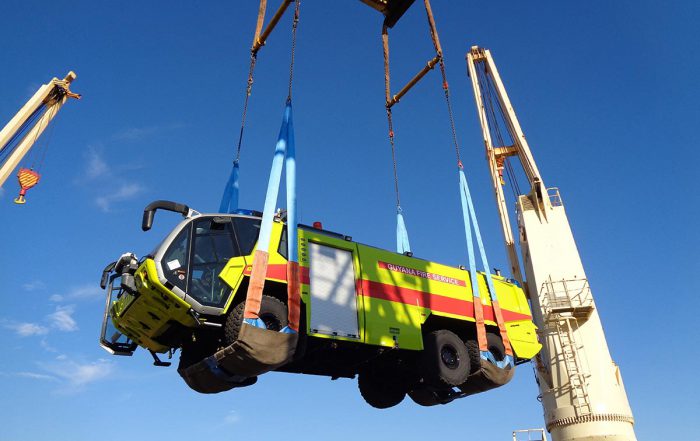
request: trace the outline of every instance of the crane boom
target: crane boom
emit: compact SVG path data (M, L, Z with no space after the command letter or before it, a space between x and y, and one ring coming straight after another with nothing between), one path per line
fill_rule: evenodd
M492 58L490 51L473 46L467 56L468 71L471 78L498 209L513 276L524 282L532 306L534 322L539 326L543 350L536 360L536 371L547 428L554 441L634 441L633 419L619 369L611 358L597 310L558 189L546 188ZM503 191L503 171L510 158L517 158L529 185L528 194L516 194L516 206L522 262L525 272L525 280L522 274L511 227L510 216ZM507 135L505 139L498 125L504 123ZM516 180L517 176L512 172L511 179Z
M71 82L77 77L71 70L62 81L55 77L48 83L40 87L37 91L0 132L0 152L23 131L29 129L26 133L4 163L0 163L0 187L1 187L22 159L26 155L68 98L80 98L80 95L71 92L69 88ZM43 112L42 116L37 120L31 128L27 128L27 124L37 112Z

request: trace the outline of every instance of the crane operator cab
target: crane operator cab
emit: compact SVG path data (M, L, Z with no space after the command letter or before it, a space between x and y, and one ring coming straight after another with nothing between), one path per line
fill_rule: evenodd
M100 286L108 288L107 301L100 342L102 347L116 355L131 355L138 345L142 345L154 353L181 346L184 340L191 337L190 329L198 327L221 328L223 313L241 279L258 237L262 213L239 209L236 214L201 214L184 205L165 201L156 201L144 209L142 228L145 232L151 228L155 212L159 209L177 212L185 217L153 251L139 260L131 253L126 253L105 268Z

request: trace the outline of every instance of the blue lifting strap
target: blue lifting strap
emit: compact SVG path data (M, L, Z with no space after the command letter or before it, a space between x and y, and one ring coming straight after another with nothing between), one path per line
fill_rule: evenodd
M467 245L470 277L475 303L480 300L480 293L476 268L472 230L477 240L481 261L485 268L485 275L491 303L498 301L492 277L489 270L489 266L478 223L474 207L469 188L462 164L459 162L460 193ZM510 355L506 355L505 359L497 362L490 351L482 351L480 355L482 359L487 360L498 367L503 368L514 365L514 358ZM481 348L484 342L479 342ZM476 335L480 336L479 331Z
M292 115L291 101L288 100L285 115L287 126L286 136L287 136L285 164L287 208L287 237L288 259L288 265L295 265L298 269L298 255L297 222L296 173L295 140ZM287 333L296 333L297 331L289 326L285 326L280 332ZM295 286L298 292L298 283L292 283L292 280L288 280L288 286ZM288 301L290 310L294 307L291 300ZM288 277L295 273L288 273Z
M292 118L292 107L291 100L287 100L282 123L276 145L269 177L258 241L256 249L269 253L273 221L278 198L282 172L286 162L287 208L288 260L292 262L298 262L296 219L296 171L294 134ZM266 327L261 319L245 318L244 321L250 325L262 328ZM297 332L286 327L281 332L290 333Z
M224 191L220 205L219 212L222 213L233 213L238 208L239 192L239 162L237 158L234 162L232 170Z
M285 108L283 120L276 145L270 174L268 184L264 206L261 227L258 242L257 249L269 252L269 247L271 239L272 224L278 197L285 154L287 148L289 136L289 127L292 111L291 102L287 101Z
M402 254L406 253L411 252L409 240L407 231L401 207L397 205L397 252Z

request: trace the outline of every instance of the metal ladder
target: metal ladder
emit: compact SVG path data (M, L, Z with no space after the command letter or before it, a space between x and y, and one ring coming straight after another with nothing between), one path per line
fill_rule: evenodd
M586 375L583 371L578 351L583 348L576 343L573 333L571 322L578 322L574 316L560 315L556 319L556 327L561 347L561 351L564 359L564 364L568 375L573 405L575 409L577 416L587 415L591 413L590 402L587 390Z

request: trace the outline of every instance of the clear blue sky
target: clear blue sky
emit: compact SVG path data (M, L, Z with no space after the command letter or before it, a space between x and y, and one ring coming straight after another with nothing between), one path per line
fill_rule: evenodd
M58 116L40 184L29 192L25 207L12 204L18 186L10 179L0 194L0 349L1 441L194 439L198 437L236 439L431 439L448 436L463 439L506 440L513 429L544 425L531 366L523 365L507 387L444 406L423 409L408 401L382 412L365 405L353 381L272 373L253 387L209 397L190 391L172 368L155 368L143 350L131 358L112 358L96 344L105 300L98 286L101 269L123 251L147 252L177 220L162 215L151 232L140 232L142 207L154 199L178 200L202 211L215 211L229 172L238 131L257 2L34 2L4 1L0 29L0 125L5 123L41 84L72 69L79 75L72 89L85 95L82 101L68 103ZM536 2L434 0L433 7L445 52L462 150L492 266L507 267L463 55L474 43L491 49L547 185L561 190L613 354L622 371L641 440L698 439L693 424L700 410L696 321L700 206L697 127L699 119L700 6L694 1ZM379 14L357 1L304 0L299 31L294 102L298 154L300 214L304 223L316 221L367 244L394 248L395 211L385 115ZM403 205L414 254L451 265L466 262L454 157L438 72L433 72L398 105L394 113ZM290 28L289 15L260 54L242 158L242 206L260 209L285 97ZM391 33L394 88L412 76L432 54L423 9L419 1Z

